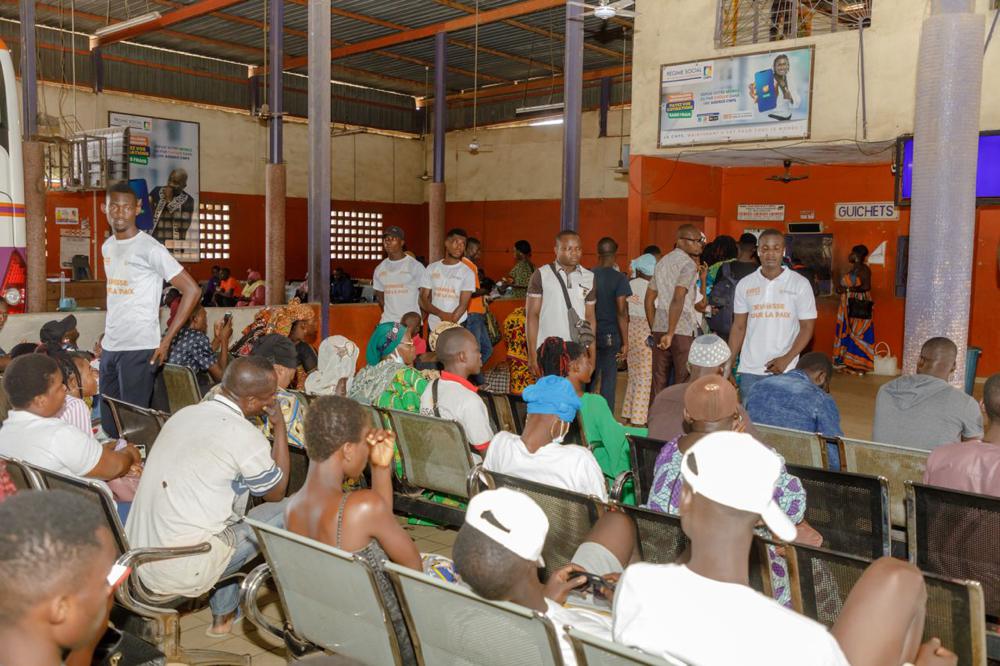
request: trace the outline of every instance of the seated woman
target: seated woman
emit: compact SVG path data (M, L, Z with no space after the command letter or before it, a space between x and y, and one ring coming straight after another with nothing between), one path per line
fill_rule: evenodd
M712 375L698 379L691 383L685 394L685 433L664 444L655 462L653 480L646 508L678 516L683 483L681 477L681 463L684 453L705 435L713 432L728 431L743 432L745 425L739 411L739 402L736 389L721 376ZM806 494L800 480L787 472L783 458L781 458L781 473L775 486L774 499L798 529L797 541L808 545L819 546L823 538L805 522ZM790 590L784 560L772 552L771 578L774 598L787 607L791 605Z
M538 351L538 362L543 374L567 377L580 400L580 412L585 438L606 477L613 480L620 473L629 470L629 449L626 434L646 436L648 429L622 426L614 417L606 401L600 394L585 393L585 387L589 382L595 366L585 348L580 344L553 337L545 339Z
M427 384L427 379L412 367L415 359L415 353L409 332L401 323L388 322L378 325L369 341L366 351L367 365L358 372L347 396L364 405L418 412L422 393Z
M433 568L435 573L450 580L455 580L440 556L428 556L425 562L417 548L393 514L393 493L390 466L393 456L394 436L386 431L373 429L367 414L357 402L338 396L322 396L311 404L305 423L306 448L310 463L306 480L301 490L291 497L285 511L285 526L290 531L352 553L363 558L375 572L376 580L385 600L389 616L395 630L405 664L415 663L413 651L399 604L381 563L385 560L419 571ZM371 488L344 492L343 487L345 480L359 477L371 461Z
M320 345L318 353L318 365L316 371L308 375L305 382L305 392L310 395L334 395L347 396L352 385L359 353L357 345L342 335L334 335L324 340Z
M251 270L248 271L247 280L238 299L237 306L263 306L265 303L265 283L259 271Z
M485 469L587 495L593 495L606 502L608 496L605 478L595 457L586 447L562 444L581 404L572 385L564 378L550 375L542 378L524 391L523 397L527 405L527 418L523 433L519 436L502 430L493 437L483 463Z

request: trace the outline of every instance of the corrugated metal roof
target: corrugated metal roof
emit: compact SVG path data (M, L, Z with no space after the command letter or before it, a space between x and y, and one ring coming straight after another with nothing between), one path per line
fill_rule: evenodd
M140 36L126 44L115 44L105 48L107 85L145 93L237 106L247 104L249 87L222 78L207 87L205 74L191 74L207 67L223 70L230 79L245 79L247 66L265 64L267 0L252 0ZM480 87L560 74L563 66L565 7L558 7L478 27L479 52L473 50L477 31L472 27L449 34L447 87L451 93L474 87L472 72L478 68ZM477 0L338 0L333 7L332 25L333 46L356 43L473 14ZM377 89L371 92L399 102L406 99L389 93L422 96L425 78L434 59L434 39L427 38L333 61L333 77L347 84ZM74 0L77 32L91 33L102 24L113 23L154 10L166 14L178 7L197 4L198 0ZM620 25L588 17L584 66L586 70L620 67L623 42L615 32ZM308 0L285 0L284 38L287 58L307 54ZM480 123L509 120L514 116L509 94L490 108L487 90L480 102ZM38 4L38 24L69 29L69 6ZM374 104L370 125L396 123L395 129L411 129L422 124L415 110L407 112L415 118L392 117ZM359 116L351 105L377 101L359 94L364 89L341 86L344 116ZM479 12L515 4L522 0L478 0ZM451 114L454 126L471 125L470 111L462 108ZM0 4L0 16L17 19L16 3ZM43 68L61 66L59 53L53 51L43 63ZM304 113L304 93L288 92L289 105L297 105L300 96ZM287 84L305 89L305 79L285 76ZM548 90L529 92L529 98L548 96ZM602 27L613 32L596 35ZM149 76L149 69L158 70L156 76ZM163 65L173 68L168 76Z

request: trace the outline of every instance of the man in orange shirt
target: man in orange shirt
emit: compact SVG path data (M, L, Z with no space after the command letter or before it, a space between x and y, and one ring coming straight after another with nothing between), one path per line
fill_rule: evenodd
M236 304L238 297L242 292L242 285L238 280L231 276L231 272L229 268L222 268L220 272L221 281L216 292L216 301L218 305L222 307L233 306Z
M484 276L479 264L481 253L481 242L476 238L471 237L467 240L465 254L462 260L472 271L475 276L475 289L470 300L468 310L468 317L462 325L474 335L479 344L483 365L487 362L493 352L493 345L486 326L486 304L485 295L489 292L492 285L483 282L491 282ZM471 379L477 385L482 383L480 375L474 375Z

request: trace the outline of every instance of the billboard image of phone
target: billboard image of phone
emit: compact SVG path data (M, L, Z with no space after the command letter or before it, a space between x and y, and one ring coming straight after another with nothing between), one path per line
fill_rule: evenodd
M755 89L757 98L757 107L759 112L765 112L773 110L777 104L777 96L775 88L774 74L772 69L766 69L755 73L754 78Z
M145 179L129 179L129 185L135 194L140 205L140 210L137 216L136 221L137 227L141 230L149 232L153 227L153 217L150 202L148 185Z

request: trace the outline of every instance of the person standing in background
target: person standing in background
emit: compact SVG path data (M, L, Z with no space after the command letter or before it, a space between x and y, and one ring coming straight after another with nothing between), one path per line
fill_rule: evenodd
M698 293L699 266L698 261L705 243L701 231L692 224L684 224L677 231L675 248L656 263L653 280L646 291L644 307L653 338L652 373L650 401L668 384L671 368L674 373L674 383L685 383L688 378L687 355L698 329L700 315L694 307Z
M651 334L644 310L645 296L656 265L656 257L652 254L644 254L630 262L634 277L629 284L632 294L627 300L629 317L627 357L628 369L628 381L621 416L628 423L634 426L645 426L648 419L648 410L651 403L650 392L652 377L652 350L647 341Z
M563 230L557 234L555 247L556 261L536 270L530 280L526 305L526 331L529 368L535 377L542 377L537 357L537 351L548 337L557 337L565 341L575 341L587 348L592 362L596 354L594 331L596 330L596 293L593 273L580 265L582 250L579 233L571 230ZM576 324L576 330L571 330L571 320Z
M375 269L372 283L376 298L382 311L380 323L393 322L400 322L405 314L420 311L420 289L426 268L414 258L404 253L405 234L399 226L390 226L385 229L383 236L383 244L387 257Z
M486 304L485 295L492 290L493 282L487 278L479 264L481 256L481 242L475 238L468 238L465 253L462 261L475 275L475 289L469 301L468 314L463 326L473 334L479 344L483 365L487 362L492 354L493 346L486 324ZM481 376L477 373L473 382L481 385Z
M614 239L606 236L597 243L598 265L593 271L595 290L597 294L595 311L596 321L596 343L597 347L595 369L588 391L592 391L596 382L600 379L600 393L605 399L610 409L614 413L619 359L627 357L629 352L628 329L628 312L626 299L633 294L626 276L615 268L618 246Z
M771 374L780 374L796 365L800 353L805 349L813 335L817 314L812 286L809 281L782 263L785 250L785 238L779 230L769 229L760 234L758 250L761 263L760 269L738 282L734 299L734 319L729 339L730 348L734 357L739 356L739 380L742 397L745 404L754 383Z
M107 284L107 310L100 375L101 394L143 407L149 407L154 387L155 373L168 356L171 344L199 301L201 293L197 283L164 246L135 226L140 204L127 182L120 182L108 189L106 200L102 208L114 233L103 243L102 252ZM161 340L159 313L161 286L166 280L181 292L182 298L177 315ZM119 437L109 407L102 400L101 408L103 428L114 438Z
M535 267L531 260L532 249L530 243L525 240L517 240L514 245L514 251L516 262L507 276L501 279L501 284L511 286L511 296L518 298L525 298L527 294L527 288Z
M835 291L841 295L836 327L834 350L834 366L856 374L866 374L874 369L874 351L873 304L871 298L871 270L865 263L869 251L865 245L856 245L849 254L850 269L842 277Z
M444 258L428 266L420 284L420 308L428 314L428 328L433 331L443 320L462 325L467 318L468 310L472 295L476 288L476 274L463 261L468 235L463 229L456 228L449 231L445 239L445 254Z

